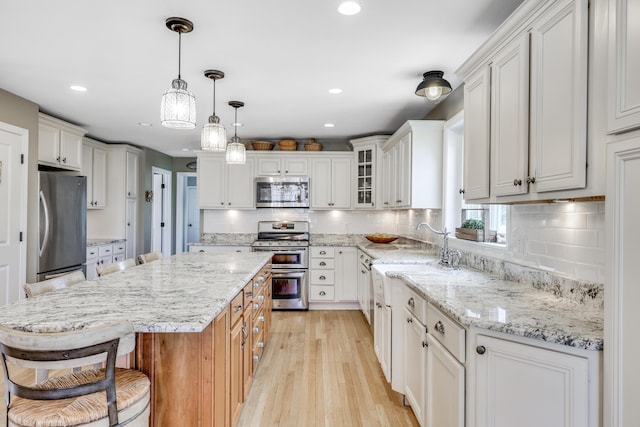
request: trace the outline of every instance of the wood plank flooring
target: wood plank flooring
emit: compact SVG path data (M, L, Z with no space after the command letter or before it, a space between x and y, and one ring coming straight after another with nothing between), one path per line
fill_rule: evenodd
M275 426L317 427L368 426L419 426L410 408L402 406L402 396L392 391L384 378L373 350L372 338L368 325L359 311L331 311L287 312L278 311L273 313L273 325L267 345L239 420L238 427Z
M417 427L418 423L409 407L403 406L401 395L392 391L386 381L373 351L372 335L360 311L344 311L274 312L272 328L267 345L237 425L239 427L267 427L271 426L292 427L349 427L364 426ZM26 384L34 378L33 371L23 370L19 373ZM0 396L4 397L4 376L0 370ZM5 407L3 398L0 407L0 420L5 420Z

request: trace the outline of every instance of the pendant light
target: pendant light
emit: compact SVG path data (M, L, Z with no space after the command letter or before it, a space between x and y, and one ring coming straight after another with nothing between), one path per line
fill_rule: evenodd
M203 126L201 134L201 149L207 151L225 151L227 144L225 127L220 123L220 119L215 113L215 89L217 80L224 78L224 72L217 70L205 70L204 76L213 80L213 114L208 118L208 122Z
M450 83L443 78L443 71L430 71L423 74L423 80L416 89L415 93L416 95L425 97L428 102L433 103L438 103L444 99L452 90Z
M179 39L178 78L172 81L172 87L164 92L161 104L161 124L166 127L180 129L191 129L195 128L196 122L196 115L195 96L187 90L187 82L181 79L181 34L193 31L193 23L187 19L176 17L171 17L166 20L166 25L170 30L178 33Z
M237 112L238 108L244 106L244 102L238 101L229 101L229 105L235 109L235 118L234 125L235 123L234 137L232 137L231 142L227 145L226 152L226 164L245 164L246 160L246 149L244 144L240 142L240 139L237 135L237 123L238 125L237 116Z

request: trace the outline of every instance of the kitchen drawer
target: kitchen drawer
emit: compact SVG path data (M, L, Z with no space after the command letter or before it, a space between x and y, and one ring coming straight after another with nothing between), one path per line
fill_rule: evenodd
M332 258L312 258L311 260L311 264L310 268L313 269L329 269L333 270L335 267L335 260Z
M464 328L456 322L451 319L436 307L428 302L426 330L435 338L447 348L452 355L458 359L461 363L465 363L465 340L466 332Z
M335 297L334 288L333 286L316 286L312 285L310 288L310 292L309 301L333 301Z
M109 244L107 245L102 245L98 246L98 251L99 257L102 257L106 255L112 255L113 251L113 245Z
M232 300L230 304L231 310L231 325L233 325L242 317L244 306L243 300L244 300L244 292L239 292Z
M335 252L333 247L322 247L320 246L316 247L312 246L310 249L310 254L311 258L332 258L335 256Z
M113 254L116 254L125 253L126 248L126 244L123 242L121 243L119 243L113 244Z
M331 270L310 270L310 283L313 285L334 285L335 279L335 271Z
M262 309L266 298L264 293L262 289L261 289L258 294L253 297L253 303L252 301L253 306L252 308L254 312L255 313L256 313Z
M124 260L126 255L124 253L120 253L118 254L114 254L113 257L113 263L119 262Z
M412 289L405 285L405 306L423 325L427 325L427 301L423 297L418 294Z
M91 260L98 258L99 254L98 246L91 246L86 248L86 260L88 264Z
M97 265L105 265L112 264L113 262L113 257L109 254L110 255L100 256L97 262Z

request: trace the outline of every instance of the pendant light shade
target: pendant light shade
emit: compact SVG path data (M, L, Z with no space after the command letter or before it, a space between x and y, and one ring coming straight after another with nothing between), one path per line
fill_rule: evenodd
M208 122L203 126L201 134L201 149L207 151L226 151L227 143L226 131L219 118L215 113L215 90L216 80L224 78L224 72L217 70L207 70L204 72L204 76L213 80L213 112L211 116L209 116Z
M193 31L193 23L183 18L173 17L166 20L166 25L170 30L178 33L179 41L178 77L172 81L172 87L164 92L161 103L161 124L166 127L180 129L191 129L195 128L196 122L196 115L195 96L187 90L187 82L181 79L181 34Z
M226 149L226 160L227 164L246 164L246 149L245 144L241 143L240 139L237 135L237 126L235 127L234 136L231 140ZM234 107L235 111L235 119L234 123L238 124L237 117L237 111L239 107L243 107L244 103L240 101L229 101L230 106Z
M452 90L450 83L443 78L443 71L430 71L423 74L423 80L416 89L415 94L419 96L423 96L429 103L438 103L444 99Z

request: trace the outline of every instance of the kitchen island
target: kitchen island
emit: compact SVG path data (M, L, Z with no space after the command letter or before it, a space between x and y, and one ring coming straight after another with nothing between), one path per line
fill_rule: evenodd
M135 367L149 375L152 382L152 425L161 426L187 425L192 426L228 425L234 412L242 402L255 364L251 364L253 341L246 335L234 346L231 325L238 323L246 330L251 324L252 308L268 317L270 290L270 253L185 253L166 258L30 299L22 300L4 307L0 313L0 324L23 331L44 332L59 332L96 326L124 318L132 322L137 335ZM254 305L252 298L264 297ZM264 341L269 331L264 331ZM234 310L229 309L233 300Z

